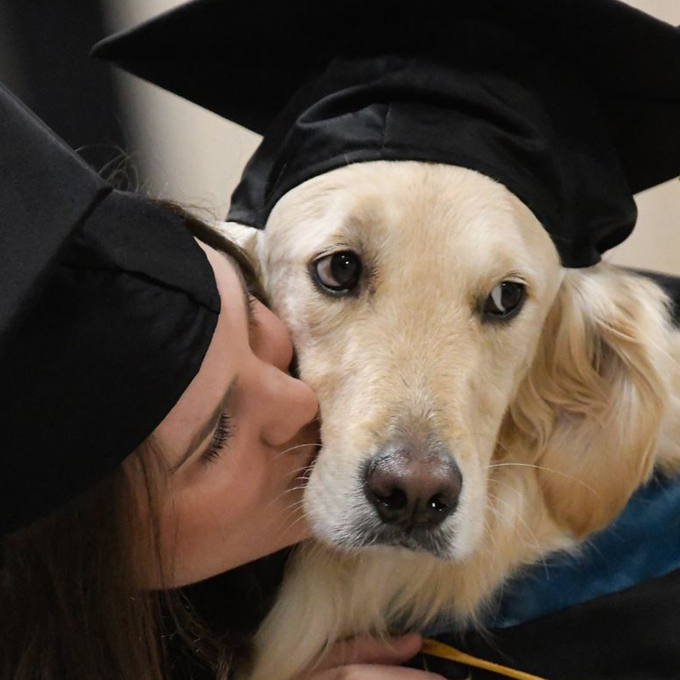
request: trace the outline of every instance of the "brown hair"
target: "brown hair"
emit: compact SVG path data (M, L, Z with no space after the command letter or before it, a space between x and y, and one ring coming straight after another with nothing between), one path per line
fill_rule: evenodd
M162 568L159 546L159 503L163 476L159 457L147 441L112 474L68 504L26 528L0 538L0 680L165 680L172 671L166 641L172 638L173 650L183 647L183 653L210 670L215 678L225 678L229 663L229 649L225 642L214 640L194 614L189 602L177 591L147 591L138 586L144 581L144 569ZM174 204L162 202L163 207L182 216L195 237L227 253L240 266L253 293L261 297L253 268L244 253L218 233Z

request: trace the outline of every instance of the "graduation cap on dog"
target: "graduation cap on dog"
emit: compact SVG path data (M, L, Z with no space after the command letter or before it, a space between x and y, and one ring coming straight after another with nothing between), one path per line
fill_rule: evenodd
M0 85L0 356L0 535L11 532L53 511L93 485L117 467L153 431L179 399L199 369L215 329L221 303L211 267L181 218L137 195L118 191L104 181L19 101Z
M637 218L632 194L680 175L680 30L615 0L425 0L403 10L387 0L347 0L335 3L197 0L102 42L94 50L95 55L113 61L128 70L265 136L234 194L229 219L262 229L280 196L305 180L343 165L372 160L415 160L459 165L483 173L505 185L532 209L553 239L565 266L580 267L597 263L602 252L627 238Z

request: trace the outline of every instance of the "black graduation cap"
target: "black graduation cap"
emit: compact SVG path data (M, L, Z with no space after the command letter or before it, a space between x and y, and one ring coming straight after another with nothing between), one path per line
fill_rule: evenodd
M265 136L234 194L229 219L263 228L274 204L287 191L307 179L346 164L379 159L432 161L469 167L502 182L532 209L552 237L566 266L589 266L600 260L600 253L627 238L637 217L632 194L680 174L680 30L615 0L426 0L400 7L386 0L346 0L337 3L195 0L133 29L104 40L93 53Z
M104 477L134 451L170 411L198 371L215 329L221 303L211 266L180 218L143 198L113 189L7 90L0 86L0 353L0 535L19 528L57 508Z

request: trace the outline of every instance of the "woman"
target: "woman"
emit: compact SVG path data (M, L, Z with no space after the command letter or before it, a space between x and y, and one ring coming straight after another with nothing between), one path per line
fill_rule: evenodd
M201 626L177 588L206 579L306 538L309 534L300 507L305 471L315 455L317 401L310 389L287 373L293 355L290 340L281 322L256 299L253 275L239 252L189 216L107 186L7 91L0 89L0 275L2 283L0 306L0 575L0 676L1 680L156 679L181 676L185 655L200 660L209 677L226 677L233 647ZM305 678L317 680L344 678L424 680L432 674L394 667L418 651L419 636L406 636L384 643L353 639L333 649Z

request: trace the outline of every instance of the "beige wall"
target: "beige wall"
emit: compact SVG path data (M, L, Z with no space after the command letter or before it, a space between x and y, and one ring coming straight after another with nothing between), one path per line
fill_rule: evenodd
M257 136L159 89L122 74L120 78L121 85L129 91L129 120L138 141L139 163L153 180L147 189L151 192L205 207L222 217L228 205L229 196L239 177L243 166L259 141ZM615 262L680 274L680 182L675 180L638 195L640 218L634 234L623 244L609 253L609 259ZM111 5L110 22L112 31L129 26L180 3L180 0L109 0ZM680 0L627 0L631 4L675 25L680 25Z
M144 170L144 176L152 178L150 186L144 188L153 194L178 200L189 205L203 206L218 216L223 217L228 206L230 194L238 181L244 165L259 143L258 136L157 87L121 72L118 79L127 96L127 122L137 141L137 149L132 149L133 160ZM112 32L135 24L175 5L182 4L181 0L108 0L110 8L109 22Z

